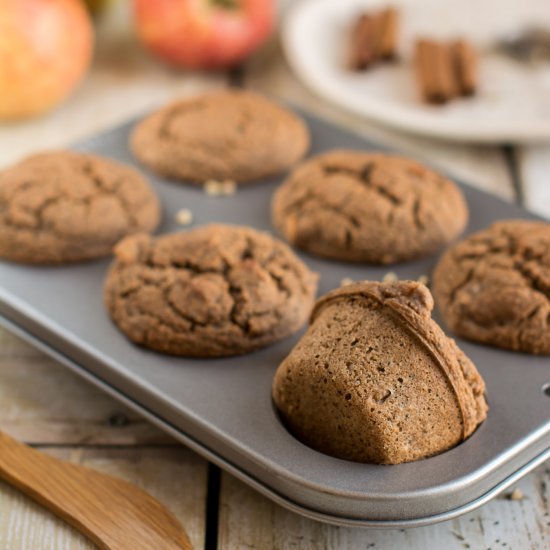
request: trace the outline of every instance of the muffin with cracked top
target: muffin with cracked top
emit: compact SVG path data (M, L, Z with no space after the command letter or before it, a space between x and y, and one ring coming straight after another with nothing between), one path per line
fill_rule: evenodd
M503 220L467 237L446 251L436 267L433 276L434 297L447 325L458 335L468 339L498 347L535 354L550 355L550 224L542 221L514 220Z
M303 121L294 113L258 94L242 90L226 90L176 101L148 116L136 126L131 136L131 149L138 160L155 172L173 179L200 184L210 180L229 180L239 183L246 183L266 178L284 172L303 157L309 146L309 132Z
M149 183L134 169L114 161L94 155L68 151L51 151L30 156L0 173L0 257L12 261L31 264L60 264L94 259L111 254L113 246L125 236L136 233L155 230L160 220L160 203Z
M413 160L385 154L345 150L334 150L317 156L297 167L275 193L272 200L272 217L275 227L290 243L315 255L331 259L378 264L389 264L410 260L433 253L459 235L465 227L468 219L468 209L461 191L452 181Z
M124 239L116 248L116 258L106 278L104 294L107 308L114 322L133 343L168 354L201 357L217 357L244 354L271 344L290 335L302 326L310 312L316 292L317 278L294 254L287 245L265 233L246 227L216 224L178 233L167 234L154 238L145 234Z

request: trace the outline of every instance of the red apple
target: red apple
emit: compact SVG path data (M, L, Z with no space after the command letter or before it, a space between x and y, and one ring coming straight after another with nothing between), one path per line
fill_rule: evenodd
M30 116L47 111L65 99L83 77L90 63L93 46L93 34L90 18L81 0L0 0L0 119L14 119Z
M209 69L230 67L250 55L268 36L274 24L275 8L273 0L134 0L134 10L139 35L144 44L154 53L172 65L194 69Z

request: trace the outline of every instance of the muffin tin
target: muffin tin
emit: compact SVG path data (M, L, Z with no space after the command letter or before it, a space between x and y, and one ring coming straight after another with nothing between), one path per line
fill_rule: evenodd
M472 437L454 449L432 458L393 467L353 463L326 456L299 443L282 425L269 397L274 370L296 342L297 336L255 353L234 358L201 360L163 356L135 347L112 325L103 306L102 285L109 259L61 267L32 267L0 262L0 322L7 327L132 408L187 445L275 501L303 515L330 523L378 527L416 526L452 518L481 505L550 456L550 359L499 350L459 340L459 344L475 363L488 385L489 417ZM242 188L232 197L210 197L200 188L182 185L148 174L164 206L164 219L160 232L185 229L175 223L176 212L184 207L192 210L196 226L214 221L243 224L271 231L269 200L280 178ZM300 254L309 266L320 273L320 294L340 285L341 278L380 280L391 269L401 278L415 279L430 272L438 256L390 267L376 267L327 261ZM472 215L467 232L478 230L498 218L537 218L523 209L462 184ZM312 154L335 147L380 150L380 146L302 112L312 132ZM76 150L89 151L135 165L126 143L134 121L75 146Z

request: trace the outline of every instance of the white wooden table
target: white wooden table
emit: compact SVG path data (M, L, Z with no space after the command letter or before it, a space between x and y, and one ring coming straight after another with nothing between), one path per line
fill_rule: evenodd
M47 452L127 479L149 491L168 506L185 525L196 548L218 548L395 549L541 549L550 548L550 467L544 464L517 484L524 496L522 500L496 499L476 512L442 524L409 530L371 531L333 527L307 520L284 510L206 462L48 358L11 335L0 330L0 429ZM137 45L123 13L113 13L100 24L95 65L84 86L58 111L40 119L0 127L0 166L4 166L32 151L62 146L109 127L137 113L152 108L173 97L228 85L228 80L240 80L243 85L278 96L371 137L431 161L478 186L510 200L519 201L542 214L550 217L550 146L512 147L486 147L449 144L397 133L351 116L321 101L307 91L290 72L275 41L241 73L208 75L173 72L154 61ZM52 550L87 549L94 546L69 527L4 484L0 484L0 550Z

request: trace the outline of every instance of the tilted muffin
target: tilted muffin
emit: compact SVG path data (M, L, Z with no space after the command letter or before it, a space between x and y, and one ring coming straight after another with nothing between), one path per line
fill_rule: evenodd
M468 339L503 348L537 354L550 355L550 223L520 220L504 220L493 224L487 228L469 236L446 251L436 267L433 275L434 295L447 325L457 334Z
M467 222L468 212L462 193L454 183L430 169L410 159L375 153L341 150L335 150L317 156L296 168L274 194L272 202L272 216L275 227L291 243L318 256L341 260L379 264L388 264L412 259L435 252L462 232Z
M202 357L230 356L250 352L287 337L302 326L312 309L318 278L294 254L285 244L267 234L245 227L225 225L209 225L185 232L163 235L155 238L145 235L131 237L122 241L116 248L116 259L108 274L105 285L105 302L111 317L132 342L168 354Z
M243 183L261 179L285 171L303 157L309 146L309 132L301 119L291 112L261 96L251 92L239 90L228 90L177 101L154 113L138 124L131 135L131 148L136 157L151 169L167 177L188 182L202 183L210 179L227 180Z
M484 382L473 364L431 318L433 300L427 288L418 282L379 283L366 281L343 287L322 297L314 307L308 331L278 368L273 382L273 398L283 420L293 434L305 444L326 454L358 462L394 464L416 460L443 452L467 438L485 418L488 409L484 396Z
M113 246L122 238L133 233L151 231L158 225L160 217L159 201L149 183L137 172L129 167L95 155L66 151L55 151L36 154L29 157L0 173L0 257L12 261L34 264L66 263L92 259L111 254Z

